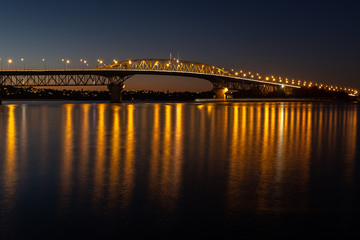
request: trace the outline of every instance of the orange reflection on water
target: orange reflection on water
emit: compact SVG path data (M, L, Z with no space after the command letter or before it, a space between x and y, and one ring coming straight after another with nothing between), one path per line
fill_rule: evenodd
M134 124L135 124L134 113L135 109L135 105L131 104L126 106L127 121L126 130L125 156L123 166L123 173L122 171L123 176L121 189L122 199L121 203L123 208L127 208L129 206L132 196L134 185L135 169L135 151L136 141L135 132L136 132Z
M79 172L77 178L79 182L79 189L80 189L79 193L82 194L87 185L88 175L88 170L89 161L90 135L89 137L90 129L90 116L89 116L91 105L89 104L82 104L79 109L80 113L80 123L81 121L80 130L80 134L79 132L80 138L79 145L80 153Z
M149 197L152 201L152 203L158 204L163 208L170 211L176 208L181 185L182 173L183 149L183 108L182 104L170 105L162 105L156 104L154 107L154 115L152 137L150 166L149 193ZM161 110L164 110L164 124L161 124L160 115ZM171 118L174 114L175 119Z
M172 148L171 143L172 145L171 138L172 135L171 130L171 113L172 107L169 105L165 105L165 123L163 131L163 144L161 149L158 150L162 151L161 165L162 167L160 176L160 192L162 196L161 201L164 206L169 203L167 199L166 195L170 195L171 193L168 188L169 188L170 178L171 180L170 164L171 166L170 152Z
M62 164L60 172L61 178L61 192L62 204L64 208L69 204L71 191L72 187L73 161L73 137L74 133L73 122L73 112L74 104L67 104L63 106L65 111L63 123L64 125L63 129L62 148Z
M336 170L337 166L332 166L335 162L321 163L322 159L332 159L331 156L335 156L337 149L346 149L348 162L343 163L345 171L344 180L349 182L349 187L352 183L354 171L354 161L356 150L357 106L347 106L345 110L339 110L339 105L329 106L316 105L309 103L289 103L281 104L265 103L261 111L253 103L249 106L243 106L241 112L242 117L237 117L238 113L234 105L233 127L231 140L231 148L228 185L228 207L230 211L256 208L259 212L268 211L283 212L281 211L304 212L308 208L306 194L310 177L310 165L323 164L327 166L324 172ZM258 178L243 181L244 175L249 174L247 168L251 164L250 170L259 169ZM257 153L246 152L247 159L243 159L243 152L235 148L242 148L257 149L261 154L258 162ZM249 184L255 188L257 196L253 196L254 189L250 189ZM250 113L249 117L245 117L246 109ZM257 199L257 202L246 201L249 199ZM291 189L285 183L291 182ZM254 119L254 106L257 117ZM309 159L317 160L311 163ZM327 129L324 133L322 129Z
M241 106L240 111L238 110L237 106L233 106L232 118L233 120L232 134L230 139L231 143L231 149L229 170L228 191L228 206L229 210L234 211L241 209L246 209L255 208L261 211L270 211L274 210L279 211L286 209L302 211L306 208L306 199L293 199L290 201L274 201L274 199L286 199L291 197L285 190L284 186L282 185L283 179L293 179L300 190L306 188L309 176L309 162L311 146L312 130L312 115L311 106L296 106L300 111L294 112L294 106L286 104L263 103L265 104L252 104ZM258 180L254 179L246 179L246 176L254 176L258 176ZM257 199L257 201L246 201L249 199ZM248 171L255 171L258 167L258 173ZM292 156L297 156L294 160ZM298 164L299 159L302 163Z
M233 124L232 135L232 139L230 161L229 171L228 190L228 196L231 196L231 199L229 199L228 204L230 209L236 209L242 204L242 196L240 190L244 175L243 173L244 171L244 158L243 160L244 152L244 143L245 143L244 139L245 135L244 132L239 130L239 124L240 122L239 117L240 113L242 115L242 119L241 123L243 124L245 123L244 118L246 118L246 112L245 107L242 107L241 112L239 112L239 106L234 106L232 116L233 116L232 120Z
M15 202L14 202L16 190L17 172L17 160L18 162L17 155L17 136L16 138L17 133L16 124L15 113L16 105L7 105L7 111L8 119L7 117L6 136L6 147L5 162L3 171L4 171L3 187L4 199L4 206L6 206L5 212L11 211L14 206Z
M159 153L160 131L160 104L154 104L153 108L154 113L153 126L151 145L152 153L150 157L150 169L149 188L150 192L149 190L150 199L155 199L157 195L158 189L159 172L160 170L159 165L160 151Z
M109 192L111 203L112 205L116 204L116 200L118 196L118 192L120 177L120 160L121 162L120 153L120 147L122 143L121 138L121 132L120 111L120 107L118 106L113 106L112 117L111 143L110 166L109 188Z
M183 138L184 134L183 123L183 105L181 104L176 104L175 109L176 107L176 119L175 126L174 155L172 159L173 159L173 167L174 169L172 175L173 175L172 194L172 198L174 201L173 205L175 205L179 197L180 186L181 186L183 158Z
M105 104L98 104L97 107L97 123L96 121L97 126L96 137L96 148L94 170L94 201L99 201L104 193L105 183L106 161L106 157L105 153L107 141L106 140L106 131L105 116L105 112L107 105Z

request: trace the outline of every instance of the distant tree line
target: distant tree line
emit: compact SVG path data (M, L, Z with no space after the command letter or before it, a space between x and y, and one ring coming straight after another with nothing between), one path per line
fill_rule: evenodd
M5 86L1 90L2 99L51 99L84 100L110 100L110 95L109 91L72 90L66 89L59 90L55 89L51 89L28 87L22 87ZM280 90L264 93L256 89L242 90L227 93L227 98L304 98L322 100L356 100L356 97L349 96L346 92L340 91L329 91L315 87L311 88L295 88L288 92ZM214 93L211 91L197 92L191 92L187 91L183 92L159 91L153 90L132 90L132 91L123 91L123 100L128 101L150 101L154 100L175 101L192 101L196 99L210 99L214 97Z
M79 90L72 90L64 89L60 90L54 89L49 89L29 87L20 87L6 86L2 88L1 93L3 99L57 99L80 100L110 100L110 95L109 91L101 91ZM167 91L145 90L133 90L131 91L123 91L123 100L129 100L127 101L137 100L141 101L162 100L173 101L177 100L192 101L198 98L212 98L214 94L210 91L204 92L173 92Z
M268 92L262 92L256 89L241 90L231 93L231 98L303 98L320 100L324 99L325 100L356 100L356 97L349 96L347 92L341 91L331 91L314 87L310 88L306 87L300 88L294 88L288 92L284 91L281 89L276 91Z

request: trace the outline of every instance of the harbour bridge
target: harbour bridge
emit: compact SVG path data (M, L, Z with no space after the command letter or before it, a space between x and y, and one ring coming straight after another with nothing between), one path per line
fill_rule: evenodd
M137 59L118 62L115 60L113 64L101 66L91 69L68 69L28 70L0 70L0 85L1 89L6 86L34 86L94 86L105 85L109 87L111 102L121 102L122 98L122 92L125 86L125 81L135 75L167 75L198 78L208 80L213 84L213 88L216 98L225 99L225 93L229 90L239 90L255 88L261 91L276 91L280 89L287 90L303 87L316 87L330 91L343 91L354 96L358 94L357 90L351 88L334 86L285 78L270 76L262 76L256 73L240 71L226 71L222 68L216 67L211 65L186 61L181 61L177 59Z

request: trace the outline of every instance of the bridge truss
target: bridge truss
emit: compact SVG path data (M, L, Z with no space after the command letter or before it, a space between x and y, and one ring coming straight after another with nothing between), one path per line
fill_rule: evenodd
M126 80L132 76L132 74L120 74L108 73L103 71L97 70L72 70L68 71L64 70L32 71L23 70L25 71L6 71L0 72L0 85L7 86L80 86L113 85L119 84L123 84Z
M317 87L332 91L344 91L350 94L358 94L357 90L349 88L345 88L334 86L330 86L292 79L285 79L270 77L263 77L258 74L253 74L250 72L230 72L211 65L187 61L180 61L176 59L138 59L119 62L112 64L91 69L52 70L26 70L0 71L0 85L5 86L83 86L110 85L124 85L125 81L132 76L141 74L152 75L167 75L191 77L204 79L209 81L213 84L214 88L227 88L230 90L246 89L250 87L254 87L267 91L280 87L292 88L309 87Z

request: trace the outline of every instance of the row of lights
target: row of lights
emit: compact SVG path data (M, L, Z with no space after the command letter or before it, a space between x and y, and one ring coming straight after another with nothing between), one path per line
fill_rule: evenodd
M274 76L269 77L267 76L264 78L257 73L255 75L250 72L245 72L241 70L239 72L235 72L233 75L237 77L241 77L260 80L264 81L269 81L276 82L284 84L288 84L307 87L311 87L314 85L318 87L320 89L326 89L334 91L344 90L356 94L358 93L358 91L354 89L348 88L344 88L336 86L330 86L316 83L314 84L311 82L303 81L301 84L301 80L295 81L297 80L291 79L291 82L288 78L282 79L280 76L277 81ZM61 61L65 63L65 69L67 69L67 65L70 64L70 60L66 59L61 59L63 60ZM8 66L8 71L10 67L10 64L14 62L11 58L7 60ZM98 65L100 66L104 64L104 61L100 59L97 59ZM86 60L82 59L79 60L84 64L84 68L85 66L89 66ZM24 63L24 71L25 69L25 62L23 57L19 60ZM44 64L45 69L46 69L46 65L45 58L43 58L42 61ZM117 65L118 61L114 59L113 61L115 65L116 63ZM2 69L2 60L0 57L1 67L1 71ZM128 61L131 66L132 62L130 59L129 61ZM231 69L232 72L234 72L234 69ZM170 64L167 64L168 68ZM158 62L156 62L157 66ZM201 66L204 67L204 65ZM215 68L214 65L213 68Z
M65 69L67 69L68 65L69 63L70 65L70 60L68 59L64 59L64 58L60 60L65 64ZM15 61L12 59L7 59L7 69L10 70L10 65ZM80 59L80 61L83 65L83 67L88 66L89 66L88 61L84 59ZM41 61L44 65L45 70L46 68L46 59L44 58L42 58ZM25 71L25 62L24 58L21 58L20 61L23 62L24 65L23 66ZM98 63L101 65L103 64L103 60L97 59ZM2 65L3 60L4 59L0 58L1 70L3 70ZM113 61L117 63L117 61L115 60Z
M269 81L274 82L285 84L294 85L306 87L311 87L315 86L319 88L320 89L326 89L332 91L340 91L344 90L345 91L352 92L353 94L357 94L358 92L357 90L350 88L346 88L335 86L310 82L298 80L298 81L291 79L291 80L287 78L278 77L278 79L272 75L273 76L267 76L263 78L259 73L254 74L250 72L245 72L241 70L239 72L235 72L233 71L235 70L231 69L232 72L234 72L233 76L240 77L265 81Z
M238 72L234 72L234 68L230 70L235 73L232 74L237 77L240 77L252 79L256 79L262 81L270 81L279 83L284 84L301 86L306 87L311 87L315 86L319 88L320 89L326 89L332 91L342 91L342 90L353 93L354 94L358 94L358 92L356 89L327 85L310 82L298 80L298 81L291 79L291 80L287 78L278 77L278 79L272 75L271 77L269 76L263 77L258 73L255 74L250 72L246 72L242 70ZM131 60L128 61L129 65L133 64ZM170 66L171 62L170 62L165 65L168 67ZM117 60L114 60L114 63L117 64ZM156 61L155 66L159 65ZM204 65L202 65L202 68L204 68ZM212 66L213 69L216 66ZM214 73L214 71L211 72Z
M240 72L235 72L233 75L237 77L241 77L260 80L264 81L270 81L279 83L284 84L301 86L306 87L311 87L315 86L319 88L320 89L326 89L332 91L342 91L342 90L350 92L357 95L358 91L357 90L350 88L344 88L336 86L320 84L316 83L298 80L298 81L291 79L291 80L287 78L278 77L278 81L272 74L271 78L270 76L263 77L258 73L255 74L250 72L245 72L242 70L238 71ZM131 65L133 61L129 60L128 61L129 65ZM170 66L171 62L170 62L165 65L168 67ZM118 62L117 60L113 60L116 65ZM155 66L157 66L159 62L155 62ZM232 72L234 72L234 69L231 69ZM204 65L202 65L202 68L204 68ZM213 69L216 66L212 66ZM194 66L193 63L192 66ZM214 71L211 72L214 73Z

